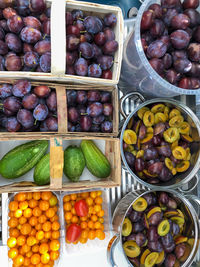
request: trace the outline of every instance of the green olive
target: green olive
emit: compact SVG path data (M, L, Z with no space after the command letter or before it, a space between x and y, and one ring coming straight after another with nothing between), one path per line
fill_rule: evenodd
M130 241L126 241L123 245L123 247L125 254L129 257L135 258L135 257L139 256L141 251L140 248L135 241L131 240Z
M170 229L170 225L168 220L166 219L162 221L161 221L159 225L158 226L158 230L157 230L159 235L162 236L163 236L167 235Z
M132 225L131 221L127 218L125 218L122 226L122 235L125 236L129 236L131 234L132 230Z

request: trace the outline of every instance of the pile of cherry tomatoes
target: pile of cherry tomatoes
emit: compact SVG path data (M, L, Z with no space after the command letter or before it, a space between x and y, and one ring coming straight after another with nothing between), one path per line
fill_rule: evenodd
M33 266L42 267L50 267L54 266L54 261L59 258L59 254L60 244L59 240L60 234L60 227L59 218L57 214L58 208L58 198L50 192L31 192L26 193L22 192L15 195L14 200L9 202L9 219L8 223L9 229L9 237L7 241L7 244L9 248L8 255L13 261L13 267L24 266L35 267Z
M76 194L66 195L64 196L63 201L64 215L66 223L66 242L76 244L79 242L83 244L89 240L93 240L96 238L103 240L105 239L104 227L103 222L104 224L104 211L102 208L103 199L101 198L102 192L100 191L94 191L90 192L85 192Z

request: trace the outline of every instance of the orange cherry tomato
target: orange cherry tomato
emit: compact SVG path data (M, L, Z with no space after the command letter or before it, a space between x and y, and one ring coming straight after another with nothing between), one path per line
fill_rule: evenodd
M31 263L34 265L36 265L40 263L40 259L41 259L39 254L35 253L37 254L33 254L31 257Z
M55 251L59 250L60 246L60 242L57 240L52 240L50 243L50 249L51 251Z
M10 211L14 211L18 209L18 202L16 201L12 201L9 203L9 207Z
M16 238L15 237L12 237L8 238L7 242L7 246L10 248L12 248L16 246L17 242Z
M16 256L13 260L14 265L16 265L18 267L18 266L22 266L24 262L24 257L21 255Z
M8 257L12 259L14 259L18 254L18 249L16 248L11 248L8 252Z

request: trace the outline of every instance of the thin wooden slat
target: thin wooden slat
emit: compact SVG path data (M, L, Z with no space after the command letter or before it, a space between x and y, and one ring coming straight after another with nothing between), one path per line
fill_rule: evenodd
M64 158L64 154L62 146L62 139L60 138L51 138L50 143L50 188L55 189L62 188L62 178L63 174Z

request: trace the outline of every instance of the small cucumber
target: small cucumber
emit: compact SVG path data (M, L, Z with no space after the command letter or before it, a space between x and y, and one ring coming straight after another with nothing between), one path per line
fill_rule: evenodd
M83 140L81 143L81 148L83 152L86 161L86 165L89 171L95 176L99 178L105 178L109 176L111 172L111 168L110 164L108 160L98 147L97 147L93 141L89 140Z
M50 183L50 155L49 153L47 154L41 158L41 159L37 164L34 171L34 182L38 185L46 185Z
M80 148L76 146L68 146L64 153L64 172L67 177L72 181L75 182L79 181L81 175L85 167L85 159L83 154Z
M48 141L46 140L42 140L38 141L32 141L18 146L8 152L0 161L0 174L5 178L10 179L17 178L23 175L32 169L38 162L46 152L48 148Z

